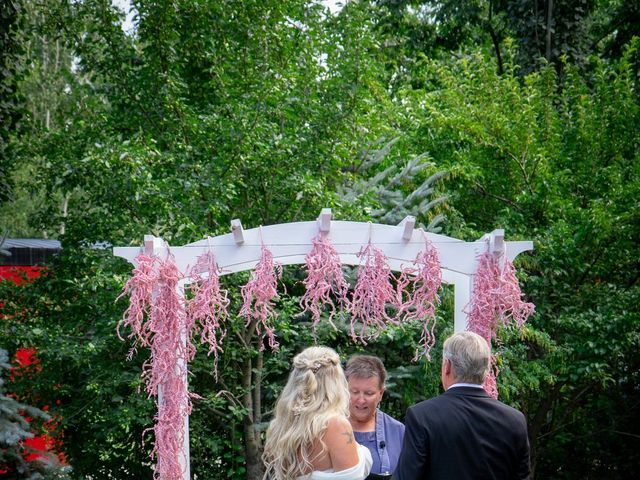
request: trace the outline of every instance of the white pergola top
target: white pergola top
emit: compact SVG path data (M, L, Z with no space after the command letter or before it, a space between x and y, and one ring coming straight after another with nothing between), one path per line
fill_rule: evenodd
M387 256L389 267L395 271L413 264L419 252L425 248L425 236L437 250L440 261L443 282L455 285L455 332L466 329L466 316L464 309L470 300L473 286L472 278L476 271L479 256L488 251L513 261L519 253L533 249L533 241L504 241L504 230L496 230L471 243L443 235L424 232L415 228L415 217L408 216L397 226L361 222L331 221L331 209L323 209L317 220L312 221L278 224L244 230L239 219L231 222L231 233L208 238L182 246L169 246L159 237L145 236L144 247L114 247L114 255L122 257L135 265L135 258L143 252L156 254L162 258L169 253L173 254L178 267L184 274L195 264L198 257L209 250L213 251L222 275L253 269L260 260L262 243L270 250L276 262L282 265L304 264L306 255L311 250L312 240L321 231L325 233L345 265L358 265L360 261L357 254L370 241ZM187 277L182 283L190 283Z
M413 262L418 254L425 246L425 236L438 251L442 270L473 276L477 266L477 258L489 249L498 255L504 253L511 261L521 252L534 249L532 241L514 241L504 242L504 230L496 230L474 242L468 242L442 235L424 232L414 228L415 219L409 216L397 226L347 221L330 221L328 227L322 228L322 216L316 221L299 222L273 225L244 230L238 220L232 221L232 233L208 238L181 246L169 246L157 237L145 236L145 247L114 247L114 254L134 263L135 257L144 251L152 252L161 256L170 252L174 255L178 268L184 273L195 263L198 257L209 250L213 251L223 275L253 269L260 259L262 242L269 249L278 263L285 265L304 263L306 254L311 250L311 241L322 229L339 254L343 265L356 265L360 263L357 253L370 241L384 252L392 270L397 271Z

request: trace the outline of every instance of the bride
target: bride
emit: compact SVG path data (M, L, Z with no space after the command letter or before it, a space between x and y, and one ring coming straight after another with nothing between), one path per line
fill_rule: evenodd
M349 411L349 394L348 385L337 353L328 347L309 347L295 357L288 381L276 404L275 415L267 431L263 458L266 468L264 479L277 480L364 480L370 471L372 461L370 451L356 442L348 419Z

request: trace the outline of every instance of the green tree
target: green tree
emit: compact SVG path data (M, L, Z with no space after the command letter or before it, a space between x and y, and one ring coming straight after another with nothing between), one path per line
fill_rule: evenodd
M8 393L5 384L5 373L11 370L7 351L0 348L0 472L4 478L11 479L42 480L56 479L63 480L68 478L69 467L62 466L54 456L43 452L36 460L27 461L26 458L30 452L29 448L23 445L23 441L33 437L39 421L46 420L50 418L46 413L35 407L18 402L12 395Z
M541 478L579 478L589 474L623 478L626 464L637 460L635 440L639 426L626 415L637 415L637 403L629 398L637 378L625 372L637 371L638 309L632 306L638 295L637 266L639 162L638 143L640 110L632 67L638 43L632 43L617 65L595 60L590 75L584 79L575 65L565 65L562 86L552 65L521 79L513 61L506 62L502 76L483 54L447 61L429 62L423 90L407 90L408 117L420 116L414 139L420 149L430 154L438 167L451 171L447 186L453 191L446 207L446 231L453 236L474 239L497 225L505 228L509 238L534 238L536 251L522 259L524 288L538 308L524 337L526 349L509 342L503 351L501 393L527 413L537 474ZM576 421L587 411L602 412L607 423ZM565 461L568 444L575 456L593 460L574 468ZM514 350L523 356L514 359ZM595 427L600 435L590 434Z
M560 71L566 60L585 69L589 66L589 55L602 54L618 59L623 55L623 46L640 33L638 29L638 2L574 0L560 2L552 0L476 0L454 1L449 0L425 1L405 0L395 1L381 0L372 2L375 7L372 12L378 20L378 26L385 42L393 76L420 86L421 77L415 73L423 58L446 56L452 51L463 52L479 44L494 56L498 73L502 74L505 67L505 52L509 47L508 42L513 42L518 46L517 59L521 74L529 73L551 63Z
M43 371L37 383L25 377L15 379L12 386L25 402L47 402L51 407L50 412L60 418L60 426L64 432L63 450L76 475L95 475L101 478L116 476L120 478L150 478L149 445L142 446L142 434L153 414L153 407L139 391L141 364L139 356L132 362L126 361L128 347L113 334L122 311L121 305L114 303L128 270L107 251L65 249L48 267L46 274L26 286L16 286L8 282L0 282L0 298L4 299L1 336L7 348L13 352L19 347L36 347Z
M10 174L12 170L8 148L9 139L16 129L22 113L22 106L17 91L17 86L21 72L17 60L21 52L22 46L20 39L21 2L16 1L7 1L0 4L0 51L2 55L0 62L0 202L6 202L12 192L11 178Z

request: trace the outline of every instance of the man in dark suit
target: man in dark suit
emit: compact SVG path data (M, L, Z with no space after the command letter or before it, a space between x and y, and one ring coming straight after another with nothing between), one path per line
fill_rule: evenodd
M407 410L405 422L406 427L402 450L393 480L485 480L530 479L529 443L525 418L521 412L492 398L483 390L482 385L490 366L490 346L481 336L469 331L457 333L444 342L441 378L445 393L416 405Z

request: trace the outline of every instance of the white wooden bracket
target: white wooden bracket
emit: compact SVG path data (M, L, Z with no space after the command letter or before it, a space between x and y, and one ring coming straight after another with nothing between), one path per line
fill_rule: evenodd
M504 240L504 229L497 229L489 234L489 250L493 256L497 258L504 255L506 248Z
M490 233L484 235L477 241L486 243L485 251L489 251L503 266L507 258L512 261L521 253L525 251L530 251L534 249L533 241L505 241L504 236L504 229L496 229Z
M402 239L406 241L410 241L412 237L415 226L416 220L414 216L406 216L398 225L399 227L403 227Z
M326 233L330 232L332 212L330 208L323 208L318 218L319 228L321 232Z
M162 238L151 235L144 235L144 253L147 255L157 255L163 247L165 243Z
M231 231L233 235L234 240L237 245L243 244L245 241L244 235L244 231L240 219L233 219L231 222Z

